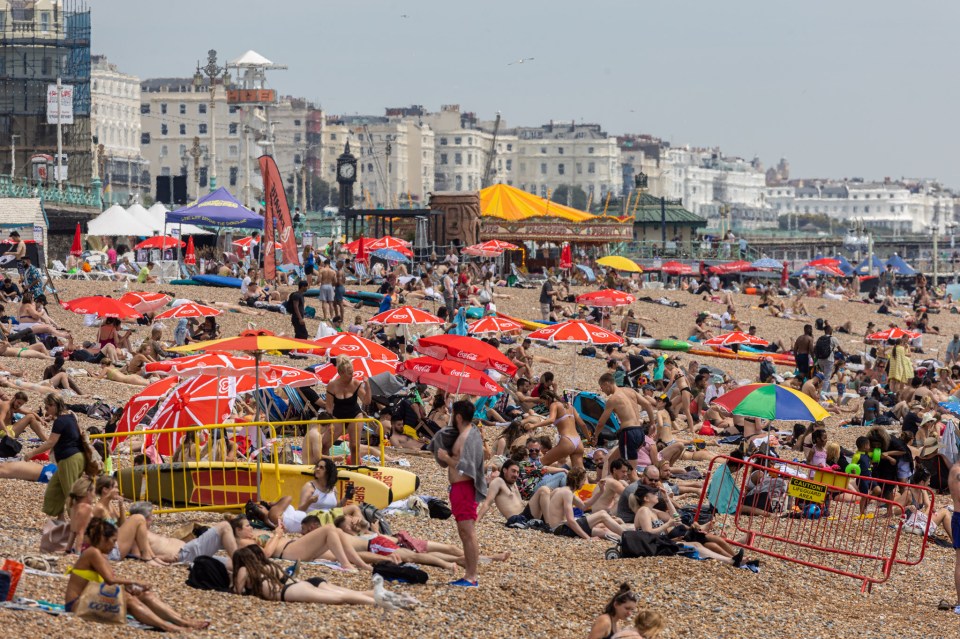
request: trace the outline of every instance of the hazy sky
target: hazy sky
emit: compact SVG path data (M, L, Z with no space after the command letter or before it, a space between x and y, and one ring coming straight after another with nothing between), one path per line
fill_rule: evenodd
M698 1L487 0L467 3L460 0L165 0L161 1L93 0L93 49L140 78L189 75L211 47L230 59L251 48L290 70L273 72L271 84L283 93L307 97L321 104L327 113L383 114L383 107L422 104L430 110L455 102L489 120L499 109L509 125L537 125L553 119L598 122L610 133L647 132L680 145L721 146L725 153L750 158L757 154L767 167L786 156L796 177L934 177L960 189L960 165L957 161L959 88L956 39L960 2L934 0L913 4L890 0L809 0L787 4L768 0ZM508 66L510 61L534 56L531 62Z

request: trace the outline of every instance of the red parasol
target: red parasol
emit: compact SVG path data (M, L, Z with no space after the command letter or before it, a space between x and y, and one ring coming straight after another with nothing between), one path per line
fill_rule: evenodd
M354 368L353 378L361 381L383 373L388 373L395 374L399 363L396 361L391 361L375 360L363 358L351 358ZM338 377L337 369L335 363L329 363L316 369L315 372L321 383L328 384Z
M592 324L578 320L571 320L562 323L545 327L528 334L528 338L533 340L553 342L584 343L603 345L620 345L624 340L612 332Z
M753 267L751 262L741 260L712 266L709 268L710 272L718 274L729 274L753 271L758 270L754 267Z
M223 312L216 308L191 302L180 305L162 312L155 317L156 320L206 317L217 316Z
M184 376L196 376L203 375L214 376L253 375L256 367L255 358L250 356L239 356L224 352L208 352L199 354L154 362L150 362L144 365L145 372Z
M612 289L603 289L603 290L582 294L576 297L576 303L594 307L611 307L628 305L635 302L635 298L633 295L620 291Z
M707 346L718 346L747 345L764 347L769 345L769 342L761 338L744 333L740 331L734 331L729 333L712 337L702 343Z
M283 365L272 364L260 367L260 388L275 388L280 386L299 387L316 385L322 382L317 374L305 370Z
M404 325L427 324L440 324L444 322L438 317L418 308L409 306L403 306L398 308L389 310L374 316L368 322L374 324L393 324Z
M780 287L786 287L788 282L789 276L788 263L784 260L783 264L780 281Z
M406 360L398 365L397 370L398 374L416 383L420 383L438 388L448 393L464 393L469 395L488 396L501 392L502 388L498 385L487 375L477 370L459 365L455 362L450 360L442 361L429 357L420 357Z
M886 330L867 335L865 339L875 341L886 341L904 339L902 338L914 339L918 338L921 334L917 332L908 331L897 327L892 327Z
M253 377L215 377L208 375L202 375L189 380L176 388L161 404L151 424L151 429L163 429L222 423L231 413L234 399L238 394L255 391L255 381ZM177 441L168 433L157 437L145 436L144 448L155 445L160 455L171 455L182 433L177 433Z
M192 234L188 239L186 251L184 257L184 263L190 265L196 265L197 261L195 248Z
M358 243L356 245L355 258L357 262L365 263L369 260L367 243L362 235L354 242Z
M255 242L254 236L249 236L236 240L232 242L233 245L241 248L246 251L250 251Z
M477 370L493 369L502 374L513 376L517 371L517 366L495 347L472 337L447 334L425 337L420 338L414 346L417 351L438 360L454 361Z
M504 251L519 250L519 246L505 241L495 239L493 240L489 240L476 245L484 250L491 250Z
M564 243L561 250L559 269L570 269L573 267L572 256L572 252L571 247L569 243Z
M130 292L126 293L119 298L119 301L132 307L136 310L142 313L148 313L153 312L163 307L171 301L170 296L162 293L142 291L138 292Z
M70 255L78 257L82 255L83 250L82 245L81 230L81 226L79 221L76 226L75 232L72 244L71 246Z
M154 382L147 386L140 392L129 399L124 407L121 417L116 426L116 433L131 432L136 430L148 411L169 393L180 381L177 377L173 376ZM115 449L118 444L123 441L126 437L113 437L110 449Z
M129 305L113 298L102 296L90 296L63 302L62 306L67 310L78 314L93 315L103 318L131 319L141 317L141 313Z
M662 272L669 275L688 275L693 273L693 268L691 265L675 261L662 263L661 270Z
M176 238L168 236L152 236L134 246L135 250L146 249L159 249L161 250L174 248L178 246L182 247L186 246L184 242Z
M519 332L523 329L523 325L513 319L491 316L487 316L468 325L468 331L472 334L499 333L508 333Z
M398 361L398 357L393 351L375 342L352 333L339 333L332 336L328 336L314 341L318 348L313 352L325 354L331 357L343 355L353 358L365 358L383 361Z
M461 250L461 254L478 257L487 258L492 258L501 256L504 251L498 250L488 250L481 247L481 245L472 245Z

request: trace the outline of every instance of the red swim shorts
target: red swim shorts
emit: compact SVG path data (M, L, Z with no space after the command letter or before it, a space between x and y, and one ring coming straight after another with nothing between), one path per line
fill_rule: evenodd
M452 513L456 521L477 520L477 503L475 500L475 491L474 482L472 479L455 483L451 485L449 493Z
M383 556L388 556L397 550L399 547L394 541L382 535L378 535L370 540L368 544L368 551Z

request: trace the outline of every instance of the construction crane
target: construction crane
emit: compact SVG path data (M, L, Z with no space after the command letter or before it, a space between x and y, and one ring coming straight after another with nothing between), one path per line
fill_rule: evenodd
M481 187L485 188L491 185L493 181L492 173L494 160L496 155L496 147L501 119L501 113L498 111L496 115L493 132L490 152L488 156L483 176L481 182Z

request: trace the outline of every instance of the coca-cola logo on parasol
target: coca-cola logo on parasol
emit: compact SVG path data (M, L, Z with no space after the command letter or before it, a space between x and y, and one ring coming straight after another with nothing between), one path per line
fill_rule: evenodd
M422 373L430 372L433 368L428 365L418 364L413 366L413 370L417 372L424 372Z
M500 362L493 362L493 367L497 370L505 373L510 369L507 365Z
M136 414L132 416L131 420L134 424L138 424L143 418L149 410L152 405L145 403L137 410Z
M457 358L466 360L475 361L479 358L476 353L459 351L456 356Z
M218 383L217 390L219 394L227 394L230 389L230 384L231 382L230 378L221 378Z
M499 392L499 388L495 385L487 382L484 382L483 384L485 388L493 392Z

